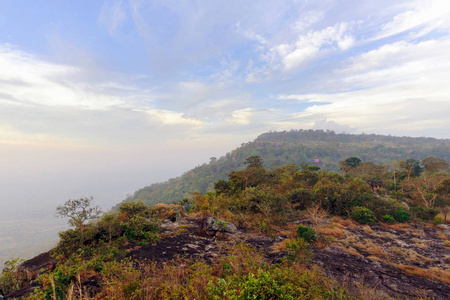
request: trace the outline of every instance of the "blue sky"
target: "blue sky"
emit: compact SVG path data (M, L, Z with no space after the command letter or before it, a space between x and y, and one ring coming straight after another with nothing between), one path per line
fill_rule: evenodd
M111 1L33 1L5 0L0 2L0 148L3 189L0 195L3 199L23 199L32 195L44 203L62 202L69 198L93 195L106 207L124 198L124 194L142 186L176 176L214 156L219 156L269 130L310 129L330 129L338 132L369 133L450 138L450 3L445 0L409 1L181 1L145 1L133 0ZM4 212L11 204L2 204Z

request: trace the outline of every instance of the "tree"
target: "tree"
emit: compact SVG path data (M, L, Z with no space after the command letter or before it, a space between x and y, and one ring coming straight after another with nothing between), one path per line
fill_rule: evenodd
M411 198L412 202L418 204L427 208L431 208L435 206L435 203L438 195L437 190L445 179L445 176L429 176L423 173L420 177L416 177L412 178L408 181L402 181L401 185Z
M355 168L359 166L362 160L357 157L350 157L345 160L340 162L341 168L340 166L341 171L345 174L349 172L350 170Z
M257 168L261 168L263 167L262 163L263 164L262 158L259 156L251 156L247 158L246 159L243 163L247 165L247 169Z
M436 190L438 197L436 201L436 205L439 209L444 215L444 221L446 224L447 220L447 216L450 212L450 179L444 179L439 185Z
M350 157L345 160L345 164L352 167L356 167L361 163L361 159L360 159L357 157Z
M405 161L406 160L401 160L399 164L400 164L400 167L404 169L406 171L408 180L409 182L410 178L411 177L416 177L420 176L422 169L418 160L412 159L408 159Z
M435 173L439 171L447 171L449 167L449 165L446 160L440 158L432 157L428 157L422 160L422 165L424 166L424 170L429 173Z
M69 224L79 230L81 234L81 243L85 242L84 241L84 229L86 221L98 218L102 213L99 206L91 207L93 199L93 197L76 199L71 199L67 200L64 204L57 207L56 210L56 217L65 217L69 218Z

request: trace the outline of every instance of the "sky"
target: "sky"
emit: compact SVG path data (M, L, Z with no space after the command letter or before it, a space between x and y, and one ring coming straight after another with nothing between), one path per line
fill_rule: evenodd
M175 0L155 1L132 0L106 1L78 0L42 1L0 0L0 218L52 215L55 207L68 199L92 196L104 209L108 209L138 188L176 176L215 157L219 157L264 132L297 129L329 129L337 132L389 134L400 136L427 136L450 139L450 4L449 0L397 1L328 0L320 1L214 1Z

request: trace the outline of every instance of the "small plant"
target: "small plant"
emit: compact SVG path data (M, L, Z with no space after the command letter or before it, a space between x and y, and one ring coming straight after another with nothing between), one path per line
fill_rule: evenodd
M301 238L307 242L310 243L317 240L317 236L315 231L313 228L305 226L301 224L299 224L297 228L297 235L300 239Z
M443 245L446 247L450 247L450 241L447 240L443 242Z
M289 261L294 262L308 263L312 260L314 255L313 254L312 250L308 248L308 242L305 240L301 238L302 239L288 240L286 243L286 247L287 257Z
M410 216L408 212L404 210L398 210L395 212L395 216L394 216L397 221L403 223L407 222L410 218Z
M442 218L438 217L435 217L433 221L433 225L436 226L442 224L443 222Z
M17 268L21 262L25 261L21 258L17 258L12 260L4 262L5 266L0 277L0 289L6 294L13 292L20 289L20 283L26 279L23 273L17 271Z
M376 220L375 214L369 209L365 207L355 207L353 210L352 214L352 218L362 224L372 225L375 224Z
M384 215L383 218L383 222L384 222L390 225L394 224L396 222L395 218L390 215Z

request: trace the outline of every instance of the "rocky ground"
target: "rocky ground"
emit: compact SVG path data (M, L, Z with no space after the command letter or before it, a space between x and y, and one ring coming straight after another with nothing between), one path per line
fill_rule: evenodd
M356 283L376 290L387 297L405 298L428 297L438 299L450 299L449 271L450 267L450 248L443 245L444 240L450 238L449 228L427 227L418 224L389 226L361 226L347 220L336 218L322 224L319 230L320 234L327 242L314 247L314 258L311 265L318 265L330 276L337 278L341 282ZM184 218L179 222L168 222L163 224L161 229L164 236L157 244L142 246L130 244L126 246L129 257L139 260L154 260L161 262L170 260L177 256L200 258L212 263L218 256L223 255L235 245L239 243L245 243L264 253L269 260L277 263L285 254L278 246L288 236L289 228L272 238L253 233L240 228L229 228L224 233L225 223L219 231L207 226L207 219L197 218ZM47 253L23 263L22 268L30 274L36 274L43 267L47 267L53 263ZM7 298L21 297L29 294L36 285L32 284L8 296ZM94 290L98 287L96 278L92 277L84 284ZM301 223L311 224L307 219ZM216 220L211 224L220 224ZM291 223L291 232L295 225Z

